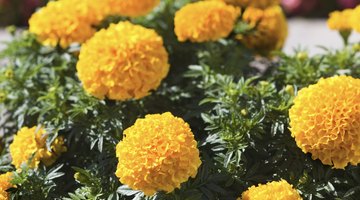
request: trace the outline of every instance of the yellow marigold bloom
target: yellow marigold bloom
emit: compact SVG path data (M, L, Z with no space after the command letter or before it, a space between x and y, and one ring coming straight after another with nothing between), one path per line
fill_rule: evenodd
M93 38L86 42L82 47L77 65L78 75L86 91L96 97L101 99L105 97L116 100L124 100L134 98L138 99L148 95L150 90L156 89L167 75L169 69L168 58L168 54L163 45L163 40L154 30L145 28L138 25L134 25L129 22L121 22L117 24L113 24L107 29L101 30L95 34Z
M246 191L242 194L242 199L238 198L238 200L302 200L302 199L298 192L293 188L291 184L284 180L280 180L282 181L275 181L268 183L264 185L260 184L257 186L253 186L251 187Z
M214 41L226 37L230 34L234 27L236 20L240 14L240 9L224 3L220 1L199 1L201 2L191 3L186 5L175 13L175 32L179 41L184 41L189 40L193 42L197 42Z
M47 150L46 144L47 134L46 136L44 128L31 127L33 128L23 127L14 137L13 141L9 148L12 159L12 163L16 168L20 167L22 163L27 163L30 168L36 168L39 164L41 160L46 166L53 164L60 155L61 153L66 152L67 148L64 145L64 141L61 136L55 139L51 146L51 152Z
M142 1L136 0L101 0L106 2L109 7L109 14L114 15L118 15L132 17L144 16L145 15L152 11L160 2L160 0L140 0Z
M353 13L351 17L351 25L354 30L360 33L360 21L359 23L360 15L360 6L357 6L353 11Z
M124 139L116 146L116 155L119 160L115 176L119 177L121 182L128 185L133 189L142 191L147 195L152 195L157 191L163 191L170 192L179 187L181 183L186 182L190 176L195 177L197 173L197 169L201 165L201 161L199 157L199 151L193 134L188 124L181 118L174 117L171 113L148 115L143 119L138 119L134 125L124 131Z
M333 30L344 31L351 31L352 29L352 27L351 20L348 19L351 19L354 12L352 9L346 9L342 11L335 11L331 13L330 12L329 18L327 22L328 27Z
M320 159L323 164L330 165L340 169L345 167L350 163L354 165L360 164L360 79L356 79L346 76L338 76L325 79L320 79L317 84L312 85L299 91L298 95L294 100L294 104L289 113L291 122L290 123L292 136L294 137L298 146L306 153L311 153L313 159Z
M11 183L10 182L12 179L12 172L8 172L4 174L1 174L0 177L0 200L8 200L9 198L9 194L5 191L7 190L12 187L13 187Z
M239 35L237 36L248 48L253 49L258 52L263 54L267 54L274 50L278 50L282 48L284 44L288 34L288 27L287 23L286 18L280 6L275 6L265 9L265 10L253 7L249 7L244 11L243 18L244 21L254 28L254 32L246 35Z
M260 8L265 8L278 5L280 4L281 0L221 0L224 1L227 3L232 4L237 6L246 7L250 7L248 6Z
M103 1L85 0L61 0L59 1L50 1L47 6L42 8L37 12L33 14L29 21L29 31L37 36L39 41L43 44L53 46L59 45L64 48L68 47L71 43L83 43L93 35L96 31L91 25L96 24L102 20L105 16L107 11L104 11L105 5Z

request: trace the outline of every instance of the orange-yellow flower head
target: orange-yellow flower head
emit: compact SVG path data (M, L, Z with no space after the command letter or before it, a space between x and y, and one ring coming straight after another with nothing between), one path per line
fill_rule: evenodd
M356 7L353 11L353 13L351 17L351 25L354 30L360 33L360 21L359 23L360 15L360 5Z
M106 2L109 7L109 14L114 15L118 15L132 17L136 17L143 16L147 14L153 10L160 2L160 0L101 0Z
M124 139L116 146L116 155L119 160L115 176L119 177L121 182L128 185L133 189L142 191L147 195L152 195L158 191L170 192L179 187L181 183L186 182L191 177L195 177L197 173L197 169L201 164L197 143L189 126L183 119L175 117L170 112L162 114L147 115L144 119L138 119L134 125L124 131Z
M29 21L29 31L37 36L39 41L44 45L54 46L59 45L64 48L65 48L74 43L82 43L91 37L97 31L91 26L98 23L108 14L102 9L105 5L103 1L85 0L61 0L59 1L50 1L47 6L42 8L37 12L33 14Z
M0 200L6 200L10 199L9 196L9 194L5 191L7 190L12 187L13 187L11 183L10 182L12 179L12 172L8 172L4 174L1 174L0 177Z
M115 100L125 100L134 98L138 99L148 95L150 91L156 89L167 75L169 69L168 58L168 54L163 45L163 40L154 30L145 28L138 25L134 25L129 22L121 22L117 24L113 24L107 29L100 30L88 41L82 47L80 53L79 60L77 64L78 75L83 84L83 86L87 92L96 97L101 99L105 97Z
M351 19L354 12L352 9L346 9L342 11L335 11L331 13L330 12L329 18L327 22L328 27L333 30L342 31L351 31L352 29L352 24L350 19Z
M265 9L265 10L253 7L248 7L244 12L243 17L243 21L247 22L255 31L245 35L238 35L238 37L248 48L253 49L258 52L262 54L267 54L274 50L278 50L282 48L284 44L288 34L288 28L286 18L280 6L275 6Z
M257 186L253 186L251 187L246 191L242 194L242 199L238 198L238 200L302 200L302 199L298 192L293 188L291 184L284 180L280 180L282 181L275 181L268 183L264 185L260 184Z
M66 152L67 148L64 145L64 141L62 137L57 137L51 146L51 151L47 150L46 143L47 136L43 128L32 127L34 128L23 127L14 137L13 141L9 148L12 159L12 163L16 168L20 168L21 164L25 163L32 168L36 168L39 164L41 162L47 166L53 164L60 155L61 153Z
M175 13L175 32L179 41L184 41L189 40L193 42L199 42L214 41L226 37L230 34L234 27L236 20L240 14L240 9L224 3L220 1L199 1L201 2L191 3L186 5Z
M310 86L299 91L298 96L295 98L293 107L289 110L291 131L292 135L295 139L298 146L306 153L311 153L313 159L320 159L323 164L330 165L340 169L345 167L350 163L354 165L360 164L360 79L356 79L348 76L338 76L325 79L320 79L318 83Z
M281 0L221 0L224 1L227 3L242 7L250 7L248 6L260 8L265 8L278 5L280 4Z

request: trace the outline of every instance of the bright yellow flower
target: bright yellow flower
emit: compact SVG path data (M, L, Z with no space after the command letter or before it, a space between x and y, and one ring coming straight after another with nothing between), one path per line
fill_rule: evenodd
M181 183L186 182L190 176L195 177L197 173L197 169L201 165L201 161L199 157L199 151L193 134L188 124L183 119L175 117L170 112L162 114L147 115L144 119L138 119L134 125L124 131L124 139L116 146L116 155L119 160L115 176L119 177L121 182L128 185L133 189L142 191L147 195L152 195L157 191L163 191L170 192L179 187Z
M265 8L278 5L280 4L281 0L221 0L224 1L227 3L232 4L237 6L246 7L250 7L248 6L260 8Z
M335 11L331 13L330 12L330 16L327 22L329 28L333 30L344 31L351 31L352 29L352 27L351 20L348 19L351 19L354 12L352 9L346 9L342 11Z
M1 174L0 177L0 200L8 200L9 198L9 194L5 191L7 190L12 187L13 187L11 183L10 182L12 179L12 172L8 172L4 174Z
M274 50L278 50L282 48L284 44L288 34L288 28L286 18L280 6L274 6L268 8L264 10L252 7L248 7L244 12L243 16L243 20L248 23L252 27L254 28L254 32L244 35L239 35L237 36L248 48L253 49L258 52L262 54L267 54Z
M189 40L193 42L198 42L215 41L221 38L227 37L230 34L234 27L236 20L240 14L240 9L224 3L220 1L199 1L201 2L191 3L186 5L175 13L175 32L179 41L184 41Z
M351 25L354 30L360 33L360 21L359 23L360 15L360 5L358 6L353 10L353 14L350 21L351 21Z
M101 99L105 97L116 100L125 100L133 98L139 99L149 94L150 91L156 89L167 75L169 69L168 58L168 54L163 45L163 40L154 30L145 28L138 25L134 25L129 22L121 22L117 24L113 24L107 29L100 30L87 42L82 47L77 65L78 75L86 91L96 97Z
M36 168L39 164L41 160L46 166L53 164L60 155L61 153L66 152L67 148L64 145L64 141L62 137L57 137L51 146L51 152L47 150L46 143L47 136L43 128L32 127L34 128L23 127L14 137L13 141L9 148L12 159L12 163L16 168L20 168L22 163L27 163L30 168Z
M105 2L106 2L109 7L109 14L114 15L118 15L132 17L136 17L143 16L147 14L153 10L160 2L160 0L110 0L101 0Z
M68 47L71 43L83 43L97 31L91 26L100 22L107 14L102 8L106 5L103 1L85 0L61 0L59 1L50 1L47 6L42 8L37 12L33 14L29 21L29 31L37 36L39 41L43 44L53 46L59 45L64 48Z
M242 199L238 198L238 200L302 200L302 199L298 192L293 188L291 184L284 180L280 180L282 181L275 181L268 183L264 185L260 184L257 186L253 186L251 187L246 191L242 194Z
M356 79L346 76L338 76L325 79L320 79L318 83L310 86L299 91L298 95L294 101L294 105L289 112L291 122L290 123L292 135L295 139L297 144L304 153L311 153L313 159L320 159L324 165L332 165L336 168L342 169L350 163L354 165L360 164L360 79Z

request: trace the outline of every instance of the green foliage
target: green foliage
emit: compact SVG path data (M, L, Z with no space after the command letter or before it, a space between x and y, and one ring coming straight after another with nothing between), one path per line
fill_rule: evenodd
M13 178L11 183L17 186L17 188L12 189L11 195L11 199L19 199L19 198L27 200L34 199L52 199L56 197L53 192L56 190L56 186L55 179L56 179L64 175L64 173L59 171L62 167L62 165L57 166L47 171L44 167L40 170L35 170L27 168L27 166L23 166L21 169L21 172L13 172Z
M273 76L270 80L275 82L280 85L295 84L299 87L304 87L310 84L314 84L322 77L326 78L331 76L344 74L359 78L360 54L356 49L348 46L343 49L333 50L322 47L324 53L310 57L308 55L306 51L297 50L294 55L287 55L283 53L279 53L280 59L279 63L274 63L272 67L268 70L269 76Z

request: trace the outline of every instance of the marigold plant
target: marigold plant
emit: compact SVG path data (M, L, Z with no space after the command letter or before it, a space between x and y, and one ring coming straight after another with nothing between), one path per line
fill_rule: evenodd
M350 19L351 25L354 30L360 33L360 25L359 21L360 17L360 6L357 6L354 10L353 8L353 13ZM345 24L347 23L345 22L344 22ZM347 20L349 20L348 18Z
M136 0L102 0L107 4L109 12L109 14L114 15L118 15L132 17L136 17L143 16L147 14L153 10L160 2L160 0L140 0L142 1Z
M37 35L38 39L42 44L52 46L60 45L61 47L65 48L74 43L83 43L93 35L96 31L92 26L100 22L107 14L105 10L105 5L103 1L83 0L61 0L59 1L51 1L37 12L33 14L29 21L29 31L34 34Z
M51 146L51 151L47 150L46 143L47 136L43 128L34 127L30 128L26 127L22 127L14 137L14 139L9 148L12 159L12 163L16 168L20 168L21 164L25 163L31 168L36 168L39 164L41 162L48 166L54 163L61 154L62 153L67 151L67 149L64 145L64 141L61 136L57 137Z
M11 183L10 182L12 178L12 172L8 172L4 174L1 174L0 177L0 200L8 200L9 198L9 194L5 191L7 190L12 187L13 187Z
M238 200L287 200L302 200L302 199L297 191L293 188L291 184L284 180L280 180L282 181L275 181L268 183L264 185L260 184L257 186L253 186L251 187L246 191L242 194L242 199L238 198Z
M134 25L129 22L121 22L117 24L113 24L107 29L100 30L87 42L82 47L77 65L78 75L86 91L96 97L101 99L105 97L116 100L125 100L133 98L139 99L149 94L150 91L156 89L167 75L169 69L168 58L168 54L163 45L163 40L154 30L148 29L138 25Z
M133 189L142 191L147 195L152 195L157 191L161 191L172 192L175 188L179 188L181 183L186 182L189 177L196 177L197 170L201 163L197 146L194 136L188 124L181 118L174 117L170 112L162 114L147 115L144 119L138 119L134 125L124 131L124 139L116 146L116 155L119 160L116 173L122 183L129 185Z
M234 27L234 25L240 13L240 9L224 3L220 1L199 1L201 2L192 3L188 4L183 7L176 13L175 18L175 32L179 41L184 41L189 40L193 42L197 42L214 41L226 37L230 34Z
M320 159L324 165L332 165L336 168L342 169L349 164L356 165L360 163L360 109L359 105L360 101L360 80L347 76L336 76L334 77L320 80L317 84L312 85L299 91L298 95L294 101L294 105L289 112L290 118L291 134L295 139L298 146L306 153L311 153L313 159Z
M329 18L327 22L327 24L330 29L339 31L339 32L343 39L345 44L349 43L348 42L348 39L353 29L353 17L354 13L355 13L353 9L346 9L342 11L335 11L331 13L330 12Z
M226 2L228 2L227 3L243 7L248 7L248 6L260 8L265 8L278 5L280 4L281 0L221 0Z
M288 27L287 23L286 18L280 6L274 6L266 9L265 10L253 7L248 7L244 12L243 16L243 20L249 24L254 30L254 31L248 34L242 35L238 35L237 38L241 40L248 48L253 49L258 52L263 54L267 54L274 50L280 50L283 46L287 37L288 33Z
M352 27L351 20L348 19L351 19L354 12L352 9L346 9L342 11L335 11L331 13L330 12L329 18L327 22L328 27L333 30L344 31L351 31L352 29Z

